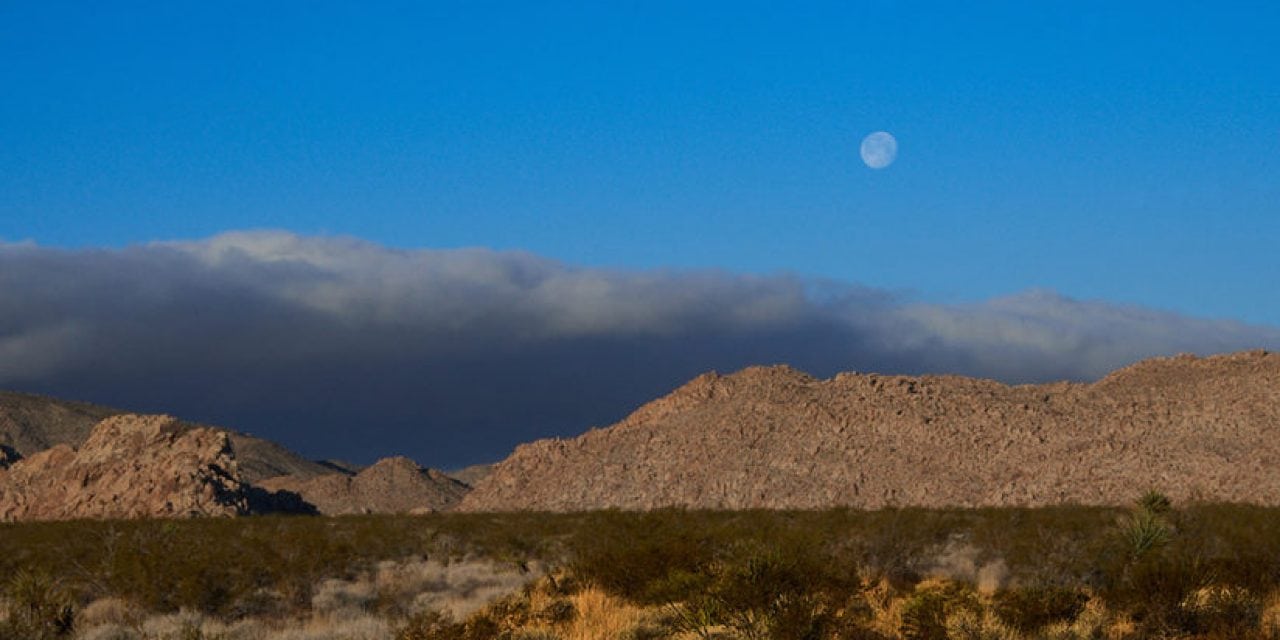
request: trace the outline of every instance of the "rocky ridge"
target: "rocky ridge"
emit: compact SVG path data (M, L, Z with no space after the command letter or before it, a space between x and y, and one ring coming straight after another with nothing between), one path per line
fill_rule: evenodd
M822 381L785 366L749 368L731 375L703 374L667 396L647 404L616 425L569 439L546 439L523 445L476 485L459 506L465 511L526 510L647 509L668 506L729 509L917 506L930 507L1126 503L1145 490L1156 487L1176 500L1201 499L1280 505L1280 475L1273 471L1280 452L1280 355L1257 351L1202 358L1183 356L1142 361L1091 384L1062 383L1014 386L957 376L892 376L844 373Z
M78 450L63 443L15 461L0 473L0 521L61 519L211 516L233 516L250 512L248 487L241 479L227 433L186 425L169 416L123 415L111 416L98 424Z

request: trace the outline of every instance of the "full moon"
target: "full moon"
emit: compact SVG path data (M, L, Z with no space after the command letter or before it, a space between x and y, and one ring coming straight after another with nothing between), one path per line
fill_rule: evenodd
M881 169L887 167L896 159L897 151L897 143L895 138L889 133L882 131L877 131L866 136L861 142L860 153L863 162L872 169Z

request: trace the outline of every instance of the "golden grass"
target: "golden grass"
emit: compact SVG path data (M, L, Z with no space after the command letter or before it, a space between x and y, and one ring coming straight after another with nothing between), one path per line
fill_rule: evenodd
M654 610L631 605L596 588L587 588L569 598L575 608L576 615L568 625L556 634L563 640L598 640L624 638L629 633L638 628L652 623L654 619Z

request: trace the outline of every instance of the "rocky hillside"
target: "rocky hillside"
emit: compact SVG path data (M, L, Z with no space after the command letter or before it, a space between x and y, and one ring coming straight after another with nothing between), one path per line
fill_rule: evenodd
M118 410L85 403L56 400L38 395L0 391L0 445L5 445L20 455L30 455L60 444L78 446L84 442L95 425L109 416L125 413Z
M322 515L336 515L366 513L421 513L446 510L455 506L468 491L468 486L436 470L422 468L408 458L396 457L381 460L353 476L334 474L308 478L285 476L263 480L256 485L270 492L286 491L298 494L306 503L314 506Z
M188 426L168 416L125 415L111 416L96 426L77 450L63 443L23 458L0 470L0 521L92 518L111 518L239 515L250 511L248 488L241 480L226 432Z
M0 446L6 446L20 456L28 456L61 444L79 447L86 441L95 425L105 418L126 413L122 410L85 403L67 401L31 394L0 391ZM271 441L225 429L218 429L227 433L235 450L243 478L249 482L287 474L304 477L312 477L335 472L335 468L309 460Z
M714 508L786 508L919 506L1041 505L1068 502L1095 504L1125 504L1147 489L1157 488L1177 500L1204 499L1280 504L1280 476L1273 468L1280 455L1280 354L1251 352L1204 358L1185 356L1145 361L1116 372L1097 383L1008 386L991 381L949 376L908 377L845 373L823 381L786 367L755 367L727 376L706 374L640 409L618 424L571 439L542 440L519 447L462 501L461 510L579 510L601 508L644 509L671 505Z

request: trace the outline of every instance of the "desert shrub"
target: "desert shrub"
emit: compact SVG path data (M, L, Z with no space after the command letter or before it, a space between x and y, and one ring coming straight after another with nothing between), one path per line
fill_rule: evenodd
M769 638L779 640L803 640L823 636L833 620L825 582L823 566L810 551L756 543L734 550L712 568L713 580L710 592L721 618L744 638Z
M1262 600L1245 588L1216 586L1202 589L1192 594L1181 603L1183 614L1183 630L1189 633L1223 638L1244 636L1260 629L1262 612Z
M1168 544L1172 536L1172 530L1162 513L1142 508L1124 519L1121 524L1119 533L1128 554L1135 559L1139 559L1152 552L1160 550Z
M101 625L88 627L77 636L81 640L142 640L141 636L133 628L110 623Z
M577 576L612 593L642 604L660 604L683 598L691 591L705 585L705 577L717 551L717 539L710 527L691 526L684 513L675 511L656 511L642 514L603 513L598 516L595 528L577 533L572 542L572 570Z
M1166 495L1155 490L1149 490L1136 501L1136 505L1139 510L1159 515L1166 514L1172 510L1172 502Z
M947 618L965 612L980 616L983 611L977 596L969 586L952 582L936 582L923 584L902 605L899 631L905 640L948 640Z
M452 620L447 614L437 611L424 611L410 617L406 622L397 632L396 636L397 640L468 640L466 625Z
M1004 623L1024 633L1032 633L1054 623L1071 623L1080 615L1089 599L1086 594L1076 589L1054 586L1034 586L1025 588L1003 590L995 594L992 600L992 612Z
M73 630L75 618L72 596L62 584L47 573L41 571L24 569L13 575L5 591L8 608L8 614L4 624L8 635L29 640L38 640L69 636Z
M95 600L82 607L77 613L76 622L76 628L90 628L105 625L115 625L123 627L130 627L135 626L140 622L141 612L135 607L123 599L112 597L108 597Z
M992 616L985 615L983 611L967 608L962 608L946 616L945 623L947 640L1021 640L1022 636L1015 630L1007 626Z
M573 620L577 613L575 606L568 598L560 597L552 599L539 609L535 617L540 621L547 624L563 624Z

